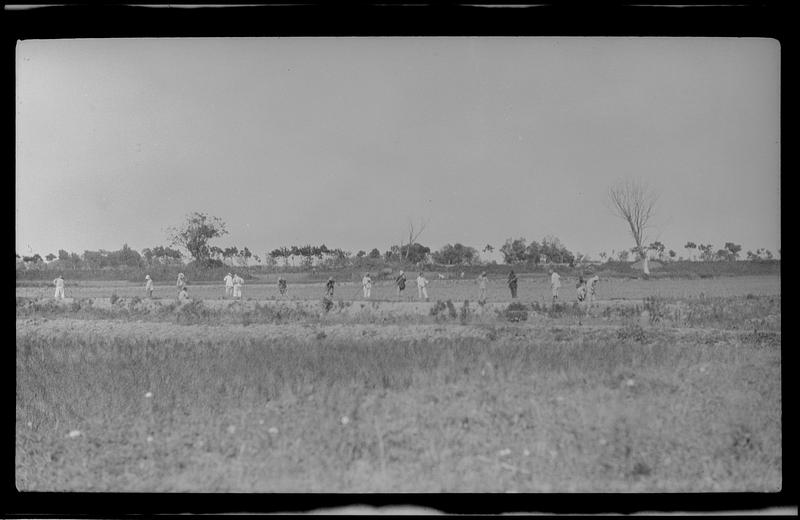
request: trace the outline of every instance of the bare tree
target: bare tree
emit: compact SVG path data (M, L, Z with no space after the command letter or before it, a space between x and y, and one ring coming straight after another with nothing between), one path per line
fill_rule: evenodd
M404 261L408 259L411 249L411 248L425 229L427 224L425 221L421 220L419 225L416 231L413 222L409 217L408 240L409 241L405 244L406 248L401 240L400 248L401 252L404 252L403 257Z
M647 253L645 245L647 239L646 232L650 220L654 212L658 194L650 190L643 183L632 180L621 180L609 188L609 197L611 204L611 209L615 215L623 219L628 223L631 235L636 245L635 250L643 261L644 274L649 275L649 269Z

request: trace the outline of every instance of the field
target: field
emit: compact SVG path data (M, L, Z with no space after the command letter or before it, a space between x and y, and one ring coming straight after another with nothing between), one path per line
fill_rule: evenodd
M604 299L642 299L649 296L688 298L707 296L768 295L780 294L780 276L743 276L699 279L693 280L670 279L651 281L623 278L602 278L598 287L598 297ZM287 294L281 297L275 283L258 283L244 285L244 298L258 300L316 300L321 298L325 291L323 282L289 284ZM67 281L66 296L76 298L107 298L114 294L120 297L145 297L144 285L127 282L75 282L71 284ZM478 288L475 280L445 280L431 279L428 294L432 301L450 299L454 301L478 300ZM521 276L518 289L518 298L522 301L550 302L551 298L548 276ZM398 298L393 281L379 281L373 284L371 300L388 301L415 301L418 297L415 280L409 280L402 296ZM224 284L195 284L189 284L190 297L206 300L222 299L224 295ZM53 296L54 290L50 282L32 284L29 282L16 287L16 297L37 298ZM334 299L363 300L360 282L348 281L336 284ZM490 279L487 288L487 302L508 302L510 295L504 279ZM561 301L576 302L575 278L562 278ZM156 284L154 298L176 298L175 284L164 285Z
M348 296L360 287L342 284L328 308L321 303L322 284L290 284L292 300L277 303L274 284L248 285L243 303L220 301L220 286L191 286L191 296L209 300L178 306L171 286L157 287L158 301L142 300L141 287L125 283L86 283L67 288L68 303L58 304L33 292L44 288L17 287L16 484L20 490L263 492L574 492L776 491L782 488L781 310L780 277L764 276L675 281L602 280L599 303L591 310L574 304L574 288L565 279L562 306L548 306L549 289L544 278L522 279L519 304L509 307L503 280L493 280L487 306L477 306L474 281L432 281L429 303L414 303L416 288L399 303L387 282L372 290L379 302L365 305Z

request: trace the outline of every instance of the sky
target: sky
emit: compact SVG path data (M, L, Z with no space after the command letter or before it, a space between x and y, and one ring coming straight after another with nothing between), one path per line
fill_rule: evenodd
M180 224L188 213L201 212L222 218L230 232L213 244L245 246L258 255L280 246L320 244L352 251L390 248L408 234L409 222L426 225L418 241L434 250L457 241L481 250L487 243L498 249L510 236L536 240L554 234L570 250L592 256L634 246L625 223L609 210L607 188L625 178L644 183L659 196L648 237L685 256L684 243L741 244L744 249L780 249L780 45L776 40L752 38L707 38L373 37L367 38L203 38L24 40L17 45L16 250L22 254L121 248L123 242L136 249L168 244L167 227Z

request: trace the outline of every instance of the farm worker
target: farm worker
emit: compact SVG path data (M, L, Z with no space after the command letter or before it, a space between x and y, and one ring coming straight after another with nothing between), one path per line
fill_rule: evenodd
M285 295L287 290L287 282L282 276L278 278L278 288L281 295Z
M178 275L176 284L178 292L179 292L185 287L186 283L184 274L181 271Z
M512 299L517 298L517 288L518 280L516 275L513 269L509 272L508 281L508 285L510 289Z
M589 302L593 302L595 301L597 285L599 281L599 276L595 274L595 275L590 278L588 282L589 286L589 290L588 292L589 298Z
M244 283L244 279L237 274L235 274L233 278L233 298L242 298L242 287Z
M232 296L233 292L233 277L231 273L230 272L224 277L225 287L225 297L227 297Z
M404 271L400 270L399 275L396 279L395 281L397 286L397 293L400 297L402 292L405 288L405 284L407 279L404 273Z
M480 292L479 293L479 297L478 301L483 304L486 300L487 285L488 279L486 275L486 271L482 271L477 280L477 284L478 282Z
M560 275L552 269L550 269L551 279L550 283L551 285L552 297L554 304L558 298L558 291L561 286Z
M146 285L145 289L148 295L148 297L152 298L153 290L153 282L149 274L147 274L145 279L146 281Z
M576 285L577 293L577 298L579 302L583 302L586 298L587 290L586 282L581 275Z
M55 286L55 296L54 294L55 299L65 299L64 286L64 279L60 274L53 282Z
M186 286L184 285L181 289L178 295L178 299L180 303L185 303L190 301L191 300L188 294L188 290Z
M334 287L335 283L333 278L329 277L325 287L326 287L326 296L330 297L331 299L334 295Z
M428 296L426 288L429 282L425 278L422 271L420 272L417 279L418 295L419 299L422 299L424 297L425 301L428 301Z
M372 281L369 273L366 273L362 279L362 285L364 298L370 298L371 294Z

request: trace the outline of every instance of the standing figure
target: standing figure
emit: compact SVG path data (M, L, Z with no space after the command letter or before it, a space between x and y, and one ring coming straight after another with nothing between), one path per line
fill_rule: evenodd
M423 272L419 272L417 280L418 294L419 299L423 299L423 296L425 301L428 301L428 296L426 288L429 282L424 278Z
M400 297L405 288L405 284L407 279L404 273L404 271L400 270L399 276L396 278L395 282L397 286L397 291L398 297Z
M486 271L482 271L477 280L479 287L479 297L478 302L482 304L486 302L487 286L488 279L486 275Z
M551 280L550 282L551 286L552 296L553 303L556 303L558 299L558 292L561 285L560 279L560 275L552 269L550 269Z
M588 299L590 303L594 302L596 298L596 291L599 280L599 276L595 274L588 281L589 288L588 291Z
M55 299L64 299L65 297L64 286L65 288L63 276L59 275L53 282L55 286L55 296L54 294Z
M330 298L333 298L334 294L334 288L335 282L333 278L329 277L325 287L326 287L326 296Z
M186 286L186 282L184 274L180 271L178 274L176 285L178 292L180 293L182 289Z
M517 293L518 279L513 269L509 272L508 281L508 285L510 289L511 293L511 298L514 299L517 297Z
M285 279L281 276L278 279L278 288L279 292L281 295L285 295L287 290L287 283Z
M146 283L145 290L149 298L152 298L154 286L153 288L153 282L149 274L145 277Z
M225 297L231 297L233 294L233 277L231 273L230 272L224 277L223 281L225 282Z
M577 298L579 302L583 302L586 298L587 290L586 282L581 275L577 283L576 282Z
M233 298L242 298L242 288L244 284L244 280L238 273L234 275L233 280Z
M362 277L362 282L363 294L364 298L368 299L371 297L371 293L372 281L369 273L367 273Z

